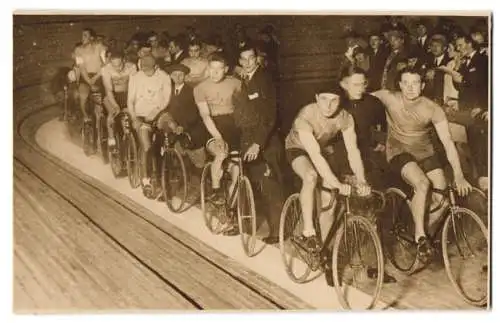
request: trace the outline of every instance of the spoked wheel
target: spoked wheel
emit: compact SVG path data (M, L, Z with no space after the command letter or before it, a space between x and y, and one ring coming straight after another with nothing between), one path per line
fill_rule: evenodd
M239 182L238 196L237 205L239 229L244 251L250 257L255 256L256 236L256 232L257 228L256 219L255 201L252 186L247 176L243 176Z
M489 248L487 228L476 213L464 208L456 208L450 212L444 223L441 240L443 257L447 275L456 291L460 294L467 303L477 306L484 306L488 303L489 269L488 256Z
M140 164L139 153L136 140L134 134L130 133L127 138L126 144L127 158L127 170L129 182L132 188L137 188L141 184L140 169Z
M417 254L417 246L414 237L414 224L411 211L408 204L404 193L397 189L388 189L386 192L386 213L381 222L381 230L384 249L387 257L396 269L407 274L411 274L416 271L418 267Z
M107 130L106 119L105 115L103 115L98 118L97 123L97 143L99 146L99 155L104 164L107 164L109 161L108 151L107 136Z
M322 266L316 266L319 268L313 271L310 265L315 260L319 261L319 259L312 259L312 256L294 244L292 240L293 236L301 236L303 229L303 225L301 205L299 199L299 193L294 193L286 200L281 213L279 235L279 243L282 259L287 273L291 280L297 283L305 283L313 280L323 274Z
M92 122L88 122L83 124L82 131L82 141L84 153L87 156L93 155L95 153L94 140L94 128Z
M212 186L211 169L211 162L205 165L202 172L201 181L201 192L200 198L202 211L207 228L214 234L220 234L225 227L229 219L229 215L228 208L225 200L222 203L214 202L213 197L214 190ZM221 180L221 187L226 193L226 189L224 186L224 180Z
M171 148L165 150L162 160L162 167L161 182L164 199L169 210L176 213L182 211L187 198L187 175L184 160L181 154L175 149L169 149Z
M116 145L114 149L110 149L108 153L109 155L109 160L112 172L114 177L117 178L123 175L124 165L124 156L126 159L126 155L125 157L123 152L124 148L121 139L120 135L116 136L115 135Z
M382 247L377 230L373 224L367 219L361 216L351 216L340 227L336 233L334 239L332 257L332 266L333 280L338 297L342 306L346 309L372 309L376 304L383 284L384 268L384 261Z
M463 197L457 195L457 204L472 211L478 215L486 227L488 228L489 223L488 214L488 197L484 192L477 188L473 187L472 191L468 195Z

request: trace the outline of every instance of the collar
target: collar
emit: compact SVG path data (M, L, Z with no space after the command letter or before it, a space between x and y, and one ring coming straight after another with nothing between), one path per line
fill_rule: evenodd
M186 83L183 83L179 86L174 86L174 92L177 90L179 90L179 92L182 90L185 84Z
M435 61L437 58L439 64L440 63L441 63L444 58L444 52L441 56L435 57Z
M254 75L257 71L259 69L258 65L257 68L252 72L248 74L245 75L249 78L247 79L250 80L252 79Z
M178 59L183 52L183 50L181 50L175 54L175 59Z
M473 58L477 51L475 49L470 55L466 56L466 58L471 59Z

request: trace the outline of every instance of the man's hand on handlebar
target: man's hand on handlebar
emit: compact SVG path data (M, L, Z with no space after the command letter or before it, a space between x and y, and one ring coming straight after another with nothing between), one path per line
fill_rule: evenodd
M366 183L360 183L356 185L356 191L359 196L367 196L371 194L371 187Z
M460 177L456 177L455 180L456 189L459 195L462 196L466 196L472 189L472 187L470 183L462 176Z
M184 133L184 130L182 126L176 126L173 131L175 133L173 134L180 135Z

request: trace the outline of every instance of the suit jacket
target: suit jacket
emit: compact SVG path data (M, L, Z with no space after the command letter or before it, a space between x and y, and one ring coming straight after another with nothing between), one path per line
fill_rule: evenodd
M368 54L370 62L370 68L368 74L368 78L369 80L368 89L366 89L370 92L379 90L381 86L382 76L384 68L389 52L386 47L380 46L376 54L372 48L368 48Z
M463 77L462 83L454 83L455 87L459 92L459 101L460 107L463 107L468 110L478 107L484 109L488 109L488 91L489 87L488 80L488 69L489 61L487 56L476 51L468 66L467 66L465 62L461 65L458 71Z
M384 71L387 70L386 75L386 79L385 86L382 84L381 88L384 88L393 91L398 91L399 89L397 80L398 74L397 65L400 63L407 63L408 60L407 53L402 49L397 52L394 56L389 54L384 65Z
M270 138L275 130L277 116L276 93L276 89L272 79L272 76L261 67L258 67L251 79L247 82L243 81L241 91L236 99L236 105L234 115L235 121L242 131L242 140L243 148L256 142L264 150Z
M431 80L425 80L425 86L423 91L423 95L434 101L440 105L444 105L444 79L445 73L435 68L442 66L447 66L450 60L449 56L445 53L443 58L437 66L435 62L435 57L431 57L427 59L424 63L425 67L424 69L426 72L430 70L434 70L434 78Z
M172 85L172 93L170 101L167 110L172 117L174 121L185 129L188 130L202 123L194 97L193 88L186 84L185 83L179 94L175 96L175 89Z
M432 56L429 52L430 40L431 36L427 35L423 45L419 42L418 37L415 37L414 42L411 47L417 54L419 59L426 61L433 57Z

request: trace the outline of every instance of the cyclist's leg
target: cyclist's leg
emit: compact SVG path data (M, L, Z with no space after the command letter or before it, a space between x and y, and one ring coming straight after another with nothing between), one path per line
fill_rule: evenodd
M427 198L430 187L430 181L417 163L415 159L411 154L404 153L394 157L390 162L390 166L395 170L399 168L402 179L413 188L414 194L410 204L410 206L415 224L415 241L418 242L420 238L425 237L424 220Z
M103 104L107 112L107 118L108 140L108 144L109 146L113 146L116 144L114 134L114 120L119 111L111 102L109 98L106 96L103 101Z
M226 145L212 138L208 141L206 146L208 152L215 157L211 165L212 189L216 190L220 188L220 180L222 177L223 172L222 169L222 164L224 160L228 155L228 150Z
M79 95L78 94L80 109L84 120L88 120L89 118L86 107L87 103L90 93L90 86L84 82L80 82L78 89Z
M303 235L307 237L315 234L313 222L314 196L314 191L316 187L318 179L318 175L307 154L303 155L299 155L292 160L291 164L293 171L302 179L302 187L300 193L300 200L302 211L303 220L304 222Z
M149 177L147 173L148 167L148 161L149 153L151 146L151 127L147 124L142 123L138 129L138 135L140 143L141 148L141 171L142 179L141 179L144 184L149 184Z
M419 165L431 182L433 188L437 189L442 190L446 189L448 183L446 177L444 169L441 164L440 159L435 155L430 157L423 160L419 161ZM431 200L430 209L434 209L444 199L442 207L431 214L429 214L429 220L428 227L431 228L441 217L449 203L445 196L441 194L431 194Z

